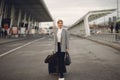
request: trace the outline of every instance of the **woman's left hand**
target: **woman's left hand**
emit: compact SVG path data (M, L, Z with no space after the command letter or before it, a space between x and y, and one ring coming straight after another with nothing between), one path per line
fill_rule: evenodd
M66 49L66 52L69 52L69 49Z

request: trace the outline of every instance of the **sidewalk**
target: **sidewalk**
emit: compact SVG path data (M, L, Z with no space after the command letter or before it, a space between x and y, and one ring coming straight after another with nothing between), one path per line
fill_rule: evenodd
M22 39L20 38L16 38L18 39L12 38L0 38L0 44L2 44L12 42L17 41Z
M99 37L99 39L97 35L97 37L89 36L91 37L84 37L77 35L72 35L75 36L86 39L92 41L96 42L100 44L108 46L113 48L119 51L120 51L120 41L113 41L109 40L109 38L106 40L105 41L103 37ZM100 40L100 38L101 38L101 39Z
M35 34L37 35L30 35L22 37L15 38L15 37L2 38L0 38L0 44L3 44L16 41L22 40L35 38L39 38L43 36L44 35L37 34L39 35Z
M118 42L111 42L102 40L98 40L93 38L86 38L86 39L99 43L113 48L120 51L120 43Z

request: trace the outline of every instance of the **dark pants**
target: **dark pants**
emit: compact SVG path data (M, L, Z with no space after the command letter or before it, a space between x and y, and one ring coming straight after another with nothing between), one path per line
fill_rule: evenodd
M58 43L58 50L57 54L58 60L58 73L60 73L60 78L63 78L63 73L67 72L66 71L66 68L64 60L65 54L65 52L61 52L61 45L62 44Z

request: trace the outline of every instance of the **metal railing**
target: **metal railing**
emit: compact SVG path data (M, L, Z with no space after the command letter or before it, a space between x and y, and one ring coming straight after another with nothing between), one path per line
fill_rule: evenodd
M96 34L89 36L89 38L94 39L107 41L112 42L120 42L120 33L107 33L105 34Z

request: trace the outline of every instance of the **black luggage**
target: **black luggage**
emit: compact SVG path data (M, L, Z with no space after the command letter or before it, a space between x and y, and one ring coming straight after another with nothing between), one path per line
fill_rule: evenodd
M45 58L45 63L48 63L48 70L49 74L52 73L57 73L57 54L55 53L51 55L48 55L46 59Z
M49 63L48 64L48 70L49 74L52 73L56 73L57 71L57 64L55 62L51 62Z

